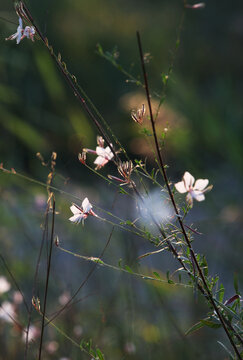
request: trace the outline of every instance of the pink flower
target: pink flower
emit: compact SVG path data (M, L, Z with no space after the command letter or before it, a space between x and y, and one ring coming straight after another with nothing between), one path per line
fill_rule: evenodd
M16 39L16 43L19 44L21 40L25 38L26 37L31 40L34 41L35 29L33 26L25 26L27 27L23 28L23 23L21 18L19 16L19 25L17 29L17 32L4 40L12 40Z
M193 202L193 198L194 199L198 201L202 201L206 199L204 193L209 191L212 189L212 185L208 187L207 186L210 180L206 179L197 179L195 183L195 178L188 172L185 172L183 176L183 177L182 181L175 184L175 187L177 191L181 193L185 193L188 192L186 199L188 203L192 206Z
M70 206L70 209L74 215L68 219L72 222L78 224L82 221L83 222L89 215L96 216L97 216L92 210L92 206L89 201L87 197L83 200L82 204L82 208L75 204L72 204L71 208Z

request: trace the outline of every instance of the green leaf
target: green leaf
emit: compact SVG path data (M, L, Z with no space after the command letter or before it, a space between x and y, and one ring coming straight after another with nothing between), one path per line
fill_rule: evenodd
M169 284L174 284L174 280L173 282L169 277L170 273L169 275L169 271L167 271L166 276L167 276L167 280Z
M220 323L216 323L210 320L204 319L205 320L200 320L200 321L202 324L211 328L215 328L216 329L221 327L222 325Z
M96 354L98 355L99 360L104 360L105 359L104 356L100 350L100 349L97 348L96 350Z
M118 262L119 269L120 268L122 268L122 259L120 258Z
M133 226L133 222L129 220L127 220L125 221L126 225L128 225Z
M155 169L153 168L151 172L151 177L153 180L154 177Z
M231 309L227 306L226 307L223 303L219 302L216 298L214 298L215 302L228 313L228 315L232 316L234 318L238 321L240 322L241 320L237 313Z
M223 283L222 285L221 283L220 288L218 292L218 298L219 302L223 302L225 289L224 288Z
M133 274L134 273L132 269L127 265L125 265L124 269L130 273Z
M157 279L161 279L160 275L156 272L153 272L153 274Z
M201 265L203 269L203 272L205 276L208 276L208 266L207 261L204 255L202 258Z
M189 334L194 332L198 330L203 327L204 327L204 325L201 321L195 324L185 332L185 335L189 335Z
M119 193L122 194L127 194L127 191L125 190L121 187L119 189Z

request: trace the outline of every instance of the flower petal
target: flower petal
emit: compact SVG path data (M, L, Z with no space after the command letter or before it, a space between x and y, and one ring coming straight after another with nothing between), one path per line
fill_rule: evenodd
M201 190L201 191L205 189L209 182L209 180L207 179L199 179L197 180L196 181L196 182L194 186L194 190Z
M191 194L194 199L200 202L201 201L205 200L205 195L200 191L195 190L195 192L194 190Z
M114 156L113 152L112 152L110 147L108 145L105 149L106 156L110 161Z
M183 193L187 192L187 189L186 189L184 181L180 181L182 182L179 182L174 185L177 191L181 193Z
M187 191L193 186L195 179L189 172L185 172L183 176L183 180L185 184L185 189L186 187Z
M83 211L84 213L88 213L92 208L92 206L89 201L87 197L83 200L82 205Z
M106 157L106 150L103 148L99 146L97 146L96 149L96 154L103 157Z
M76 214L69 218L70 221L75 223L79 224L83 218L86 218L83 213L79 213L81 214Z
M74 215L79 214L83 213L81 212L83 211L79 208L81 207L79 207L75 204L73 204L70 208L70 209Z
M109 160L102 156L99 156L95 159L94 164L98 165L98 168L102 167L107 163L108 163Z

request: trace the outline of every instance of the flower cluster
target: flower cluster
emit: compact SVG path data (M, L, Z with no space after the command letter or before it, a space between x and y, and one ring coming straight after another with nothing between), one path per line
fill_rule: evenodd
M96 216L97 216L92 210L92 206L89 201L87 197L83 200L82 205L82 207L77 206L79 205L73 204L70 208L70 209L74 215L68 219L72 222L78 224L82 221L83 224L84 222L84 221L89 215Z
M17 29L17 32L13 34L4 40L12 40L16 39L16 43L19 44L21 40L23 40L25 37L34 41L34 37L36 32L34 27L32 26L25 26L27 27L23 28L23 22L20 16L19 19L19 25Z
M192 206L193 204L193 199L194 199L200 202L201 201L205 200L205 196L204 193L209 191L211 190L213 186L212 185L207 187L209 180L207 179L198 179L195 183L195 179L189 172L185 172L183 176L182 181L175 184L175 187L178 192L183 193L188 193L186 199L189 205Z

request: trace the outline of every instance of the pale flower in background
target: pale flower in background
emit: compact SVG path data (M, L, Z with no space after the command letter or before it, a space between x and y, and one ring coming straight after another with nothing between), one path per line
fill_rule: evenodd
M58 302L63 306L71 299L71 296L69 292L68 291L64 291L58 298Z
M71 208L70 206L70 209L74 215L68 219L71 221L71 222L79 224L82 220L82 223L89 215L96 216L97 216L92 210L92 206L89 201L87 197L83 200L82 204L82 208L75 204L72 204Z
M11 285L7 280L5 276L0 276L0 295L10 290L11 286Z
M49 354L53 354L58 350L59 346L58 342L56 341L50 341L45 344L45 349Z
M28 337L28 342L35 341L40 335L40 329L33 325L32 324L29 328ZM26 329L25 329L22 334L22 341L25 342L26 340L26 336L27 334Z
M194 205L193 204L193 199L194 199L200 202L201 201L205 200L205 196L204 193L209 191L212 189L212 185L207 187L209 180L207 179L198 179L195 183L195 179L189 172L185 172L183 176L182 181L175 184L175 187L177 191L181 193L185 193L188 192L186 199L190 206Z
M23 301L23 296L20 291L14 291L13 297L13 301L15 305L20 305Z
M0 320L1 320L5 321L9 323L13 323L16 316L15 307L13 304L8 301L4 301L0 306Z

